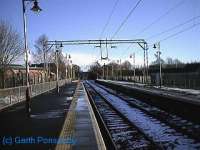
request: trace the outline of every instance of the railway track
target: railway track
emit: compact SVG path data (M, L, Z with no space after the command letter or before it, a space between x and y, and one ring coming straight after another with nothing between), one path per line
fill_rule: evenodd
M113 141L116 145L118 149L182 149L200 149L199 132L199 126L187 121L177 116L169 114L157 108L144 103L140 101L126 96L122 94L118 95L115 91L100 85L96 84L93 82L89 82L86 84L86 89L91 96L105 123L111 135Z
M113 143L114 144L113 149L125 150L126 149L161 149L159 145L156 144L144 134L140 131L140 129L135 126L122 114L117 110L109 103L96 92L89 84L85 84L85 85L87 92L90 96L94 102L106 126L108 133L109 131L109 136L113 139L111 139Z
M108 92L108 93L113 94L119 97L131 105L131 106L136 107L141 110L154 117L163 122L167 124L178 131L186 134L190 137L200 141L200 124L198 124L174 114L171 114L159 108L141 101L125 95L122 93L118 93L115 91L102 85L96 84L97 86L102 88Z

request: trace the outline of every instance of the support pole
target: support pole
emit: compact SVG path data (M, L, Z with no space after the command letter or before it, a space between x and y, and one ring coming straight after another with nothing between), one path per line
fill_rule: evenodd
M113 64L112 65L112 80L114 76Z
M23 20L24 36L24 42L25 58L26 74L26 112L28 117L30 117L31 110L30 105L30 100L31 100L30 96L30 92L29 77L29 73L28 54L29 54L28 51L27 35L27 28L26 13L25 2L26 1L22 0L23 14Z
M147 44L145 44L146 56L146 77L147 85L149 83L148 80L148 48Z
M105 79L105 64L104 62L103 69L103 79Z
M160 77L160 83L159 81L160 85L160 89L162 86L162 68L161 59L160 54L161 56L160 45L160 41L158 44L158 55L159 59L160 71L160 75L159 73Z
M59 72L58 67L59 67L58 64L58 50L56 50L56 84L57 94L59 94L59 81L58 70Z
M135 53L133 53L133 65L134 77L134 83L135 81Z
M121 62L121 58L120 60L120 80L122 80L122 69Z
M109 73L108 71L110 71L108 69L108 65L106 66L107 72L106 78L108 81L108 77Z
M143 78L143 82L146 83L145 78L146 80L146 58L145 60L146 56L146 52L144 48L144 67Z

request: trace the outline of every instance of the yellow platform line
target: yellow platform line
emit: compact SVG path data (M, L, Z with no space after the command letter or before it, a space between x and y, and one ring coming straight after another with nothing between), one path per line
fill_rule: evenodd
M74 127L76 119L76 113L75 109L77 104L77 101L79 94L80 83L79 82L75 91L75 93L73 97L72 101L70 105L70 107L68 111L67 116L65 120L64 124L62 128L62 130L60 134L59 139L65 139L69 140L72 139L72 143L63 144L61 143L62 144L57 144L55 150L71 150L73 145L72 145L74 140L75 140L74 136L75 130L74 132Z

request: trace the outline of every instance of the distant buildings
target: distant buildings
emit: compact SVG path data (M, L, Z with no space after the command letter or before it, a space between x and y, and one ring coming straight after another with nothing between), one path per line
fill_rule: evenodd
M25 67L21 65L12 64L5 67L1 66L0 67L0 88L7 88L19 86L25 86L26 84L26 69ZM56 64L54 63L48 63L44 68L44 64L42 63L38 64L32 64L29 68L29 80L30 84L37 84L45 82L55 81L56 79ZM68 78L69 79L78 79L79 77L80 67L76 65L67 65L67 67L64 63L60 63L58 68L59 68L58 72L59 70L58 76L59 80Z
M26 85L26 69L24 66L20 65L16 65L12 64L12 65L7 66L5 71L3 71L3 67L1 65L0 68L0 88L6 88L18 86L22 86ZM29 76L29 80L30 84L36 84L45 82L47 80L46 77L47 73L42 67L38 67L37 66L33 67L30 67ZM56 79L55 73L51 72L48 78L49 81L52 81Z

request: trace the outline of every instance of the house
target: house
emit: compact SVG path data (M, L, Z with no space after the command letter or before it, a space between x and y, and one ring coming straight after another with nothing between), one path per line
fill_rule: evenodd
M3 77L3 68L4 67L0 66L1 73L0 74L0 88L7 88L11 87L22 86L26 85L26 67L21 65L12 64L7 67L6 68L5 72ZM30 67L29 70L29 83L32 84L37 84L42 83L48 80L46 78L46 73L43 68L39 67ZM55 80L55 74L51 72L50 75L50 79L47 81Z

